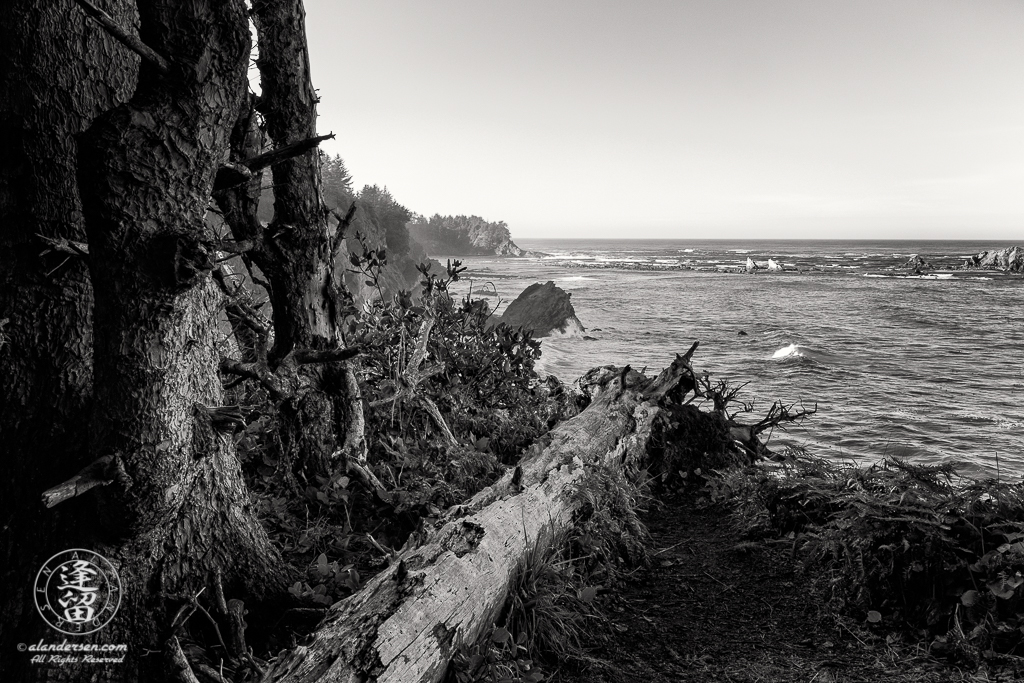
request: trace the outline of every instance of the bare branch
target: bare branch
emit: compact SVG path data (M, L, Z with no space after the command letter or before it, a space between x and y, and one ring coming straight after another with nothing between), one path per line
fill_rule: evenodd
M164 656L169 669L168 674L170 679L182 683L199 683L190 665L181 648L177 637L172 635L165 643Z
M43 492L42 501L47 508L51 508L64 501L82 494L95 487L108 485L116 479L116 470L113 453L101 457L83 469L72 478Z
M421 368L427 354L427 347L430 333L436 321L432 318L426 318L421 325L417 337L415 349L402 375L400 388L393 396L372 402L370 407L375 407L392 403L406 397L414 397L417 386L425 379L444 370L443 364L434 364L425 368Z
M316 148L321 142L335 138L334 134L330 133L282 146L242 162L250 171L255 172L283 161L297 156Z
M47 245L50 250L82 258L87 259L89 255L89 246L85 243L71 240L64 238L51 238L37 233L37 237Z
M422 323L419 331L417 335L416 347L408 365L407 374L416 376L417 381L409 383L414 385L418 383L420 368L427 355L427 347L429 339L429 335L436 321L434 318L426 318Z
M144 43L119 24L108 14L88 0L74 0L83 10L86 14L96 21L111 35L125 46L153 65L163 74L169 74L171 69L169 61Z
M451 431L435 403L428 396L420 396L419 399L440 429L449 446L454 446L458 443L456 438Z
M793 409L795 404L786 405L779 401L773 404L764 418L755 424L751 426L752 433L756 435L768 429L788 423L799 422L817 412L817 404L810 410L802 408L794 413Z
M254 380L266 388L274 400L286 398L292 394L285 385L283 381L275 375L262 363L245 363L225 357L220 360L220 371L228 374L232 374Z
M217 242L212 246L217 250L222 251L233 255L242 254L254 250L256 247L254 240L245 239L247 240L229 240Z
M336 259L347 230L351 223L355 215L357 208L356 202L353 202L344 217L336 210L331 210L332 215L337 219L338 223L333 240L331 254L332 252L332 258Z
M347 360L354 357L363 351L362 347L356 346L346 348L317 351L300 349L293 352L293 357L296 363L301 365L333 362Z
M222 291L229 299L226 309L229 319L233 324L236 319L257 334L261 342L265 343L270 331L270 324L258 312L255 308L247 303L241 295L245 293L244 289L229 282L229 277L233 275L227 266L220 266L211 273Z

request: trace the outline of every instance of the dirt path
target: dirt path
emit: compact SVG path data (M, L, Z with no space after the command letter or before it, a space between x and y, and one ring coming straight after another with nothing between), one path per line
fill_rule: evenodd
M998 680L994 678L967 677L905 647L897 652L866 632L854 634L822 622L807 578L793 559L788 542L745 542L730 526L727 514L720 509L697 509L679 497L665 500L659 509L653 509L646 518L652 537L652 567L640 571L611 598L614 637L594 640L595 655L603 661L581 671L560 670L551 680L564 682L659 683L666 681L725 681L729 682L802 681L820 683L845 682Z

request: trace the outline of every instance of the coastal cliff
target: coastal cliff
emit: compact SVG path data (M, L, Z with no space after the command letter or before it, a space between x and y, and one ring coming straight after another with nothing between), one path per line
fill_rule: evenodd
M412 238L424 247L427 253L436 256L468 256L491 255L520 257L531 254L516 245L512 240L507 224L503 221L489 222L477 216L441 216L436 214L429 219L407 223L408 231Z
M371 185L362 189L356 200L358 208L346 233L339 258L339 270L343 268L345 285L359 303L379 294L374 286L367 284L367 278L351 266L351 254L362 255L366 249L385 250L387 263L381 270L378 283L385 296L389 297L403 290L416 292L422 277L416 266L431 261L422 245L411 237L406 225L409 215L408 210L396 202L387 191Z

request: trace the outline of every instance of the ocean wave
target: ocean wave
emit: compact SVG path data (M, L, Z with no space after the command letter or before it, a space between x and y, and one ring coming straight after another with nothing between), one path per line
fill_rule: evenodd
M771 360L775 360L782 361L788 359L806 359L811 361L820 362L829 360L833 357L829 353L794 343L778 349L771 355Z
M555 278L559 281L583 281L596 280L597 278L589 276L565 276L563 277Z
M554 252L542 257L541 260L548 261L555 260L578 259L584 259L591 260L595 258L593 255L585 253L575 252Z

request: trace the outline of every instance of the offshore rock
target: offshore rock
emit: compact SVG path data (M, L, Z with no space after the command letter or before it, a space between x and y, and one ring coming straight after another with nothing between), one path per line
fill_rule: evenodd
M924 274L933 269L933 266L920 255L915 254L903 265L903 269L905 269L909 272L916 275Z
M531 252L524 250L517 245L510 239L509 239L494 247L494 254L500 256L510 256L515 257L532 256L536 255Z
M500 321L514 328L521 327L525 330L531 330L536 337L559 335L580 335L586 330L577 317L570 300L571 295L555 285L552 280L544 284L536 283L528 287L509 305L501 316Z
M1024 247L1016 246L998 250L981 252L967 260L964 264L964 268L973 269L1002 270L1017 273L1024 272Z

